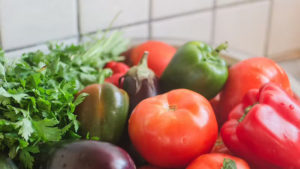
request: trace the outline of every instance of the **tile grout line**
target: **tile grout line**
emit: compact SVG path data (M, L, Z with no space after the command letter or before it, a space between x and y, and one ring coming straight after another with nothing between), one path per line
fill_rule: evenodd
M174 18L186 16L200 13L205 12L211 11L214 8L202 8L204 9L199 9L195 10L182 13L180 13L172 15L162 17L158 18L152 18L152 21L161 21Z
M269 47L271 34L272 26L273 13L274 7L274 0L269 0L270 2L268 14L268 18L266 32L265 40L264 53L265 57L269 57L268 55L269 51Z
M153 18L153 15L150 22L157 21L161 21L178 17L191 15L200 13L210 11L216 9L223 8L227 8L236 6L241 5L254 3L266 1L270 1L268 0L254 0L250 1L247 1L234 3L217 6L216 3L215 6L201 9L199 9L191 11L180 13L167 16L165 16L157 18ZM151 2L154 0L150 0ZM213 0L215 1L216 1L217 0ZM217 2L213 2L215 3ZM150 14L152 15L152 13ZM131 23L130 25L132 25Z
M149 6L148 10L149 8L148 21L148 40L151 40L152 38L152 25L153 11L153 0L149 0Z
M33 44L27 45L20 47L13 48L5 50L5 52L11 52L24 49L34 47L41 45L43 45L50 41L60 41L67 40L73 38L80 38L78 37L82 38L84 36L94 34L98 32L99 31L95 31L91 32L83 34L70 36L57 39L52 39L40 42L35 43ZM110 28L110 30L114 30L118 29L123 28L134 26L135 26L147 23L147 21L139 21L141 22L137 22L130 24L124 25ZM105 31L109 28L105 29L101 29L104 31Z
M270 0L250 0L252 1L248 1L236 2L228 4L218 5L217 8L228 8L237 6L242 5L248 4L261 2L268 1Z
M74 38L78 38L78 35L72 35L74 36L70 36L58 39L54 39L45 41L39 42L32 44L20 47L3 50L6 52L12 52L25 49L35 47L42 45L46 45L48 42L55 41L61 41L68 40Z
M80 20L81 22L80 15L80 4L79 0L76 0L76 15L77 19L76 17L77 21L77 35L78 43L80 43L82 39L81 32L81 25Z
M218 0L213 0L212 16L212 20L211 27L212 25L211 29L211 33L210 42L212 46L215 42L215 38L216 26L216 13L217 7L216 9L217 1Z
M148 20L143 20L145 21L140 21L132 23L122 25L109 28L101 29L101 31L112 30L114 30L122 28L127 28L132 26L136 26L144 24L148 24ZM86 33L82 34L82 36L94 34L100 31L98 29L97 31L93 31Z
M151 39L152 34L152 23L156 21L161 21L178 17L186 16L200 13L207 12L213 10L214 10L214 8L203 8L205 9L200 9L192 11L176 14L155 19L151 16L150 25L148 20L146 21L141 21L118 26L117 27L113 27L109 30L113 30L133 26L144 24L149 24L148 26L151 30L147 30L149 31L148 33ZM75 0L77 1L77 26L78 32L79 34L75 36L63 37L65 38L56 39L57 41L62 40L70 39L76 37L81 41L82 37L82 36L87 35L93 34L99 31L94 31L83 34L81 34L80 19L80 13L79 0ZM238 2L224 5L216 6L215 6L215 10L221 8L227 8L236 6L241 5L252 3L267 1L268 0L254 0L250 1ZM48 40L46 41L45 41L33 44L6 50L4 51L9 52L20 50L44 44L52 40ZM152 6L153 0L148 0L152 2L151 3L150 5ZM151 15L152 15L152 9L151 11ZM213 38L215 38L214 36L213 34ZM0 42L1 44L1 40L0 38ZM107 29L102 29L105 30Z

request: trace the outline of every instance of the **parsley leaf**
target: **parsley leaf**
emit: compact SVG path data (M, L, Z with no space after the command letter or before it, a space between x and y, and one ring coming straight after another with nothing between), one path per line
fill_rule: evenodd
M23 119L19 121L16 123L16 127L20 129L19 130L18 134L20 134L27 142L29 138L30 137L34 130L32 126L32 125L31 121L27 118L23 118Z
M82 93L78 96L77 97L75 101L74 102L75 107L76 106L80 104L80 103L84 101L85 97L88 96L88 93Z
M51 119L44 119L42 120L33 122L36 130L37 135L40 137L43 142L52 141L60 141L62 137L62 133L60 128L56 127L59 122L57 120Z
M30 154L30 152L24 149L24 150L21 151L19 155L19 158L22 163L23 164L25 168L31 168L29 169L33 168L33 164L34 160L33 156Z

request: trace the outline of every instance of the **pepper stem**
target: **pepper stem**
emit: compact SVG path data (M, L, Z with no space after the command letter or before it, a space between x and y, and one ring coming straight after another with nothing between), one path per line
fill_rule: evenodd
M247 107L245 109L243 116L238 120L239 122L243 121L246 116L252 108L253 107L257 104L259 103L254 103L254 104Z
M226 50L228 47L228 43L226 40L226 42L221 44L217 47L214 49L213 53L219 54L222 50Z

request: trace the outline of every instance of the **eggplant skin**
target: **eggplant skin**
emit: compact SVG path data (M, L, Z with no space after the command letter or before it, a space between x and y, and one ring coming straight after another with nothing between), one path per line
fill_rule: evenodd
M48 164L46 169L137 169L133 161L126 151L112 144L106 142L92 141L80 141L69 144L67 144L56 150Z
M142 101L142 100L150 97L155 96L159 93L158 79L155 74L151 69L149 69L147 62L149 52L145 52L143 56L138 65L131 67L127 73L121 78L121 82L123 79L123 88L127 93L129 96L130 101L129 102L129 115L138 103Z
M157 77L142 79L143 80L139 80L135 77L129 76L128 75L124 77L124 81L123 88L127 93L128 94L130 99L129 104L130 102L129 110L129 114L131 113L136 106L138 104L144 99L155 96L159 94L159 88L158 81Z

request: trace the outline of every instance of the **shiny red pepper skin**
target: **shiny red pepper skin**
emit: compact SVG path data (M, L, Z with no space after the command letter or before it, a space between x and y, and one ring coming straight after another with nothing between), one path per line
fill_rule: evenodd
M232 110L229 115L229 119L223 126L221 130L221 134L224 142L231 152L242 157L254 166L250 168L261 169L300 169L300 103L289 95L278 86L272 83L268 83L262 87L259 91L255 89L249 91L244 97L241 103ZM246 111L247 114L244 119L242 118Z
M112 61L108 63L105 66L105 68L109 68L113 71L113 75L110 77L105 79L105 81L111 83L120 88L122 88L122 81L120 84L119 79L126 74L129 69L129 68L130 67L125 64L121 62L118 62Z

